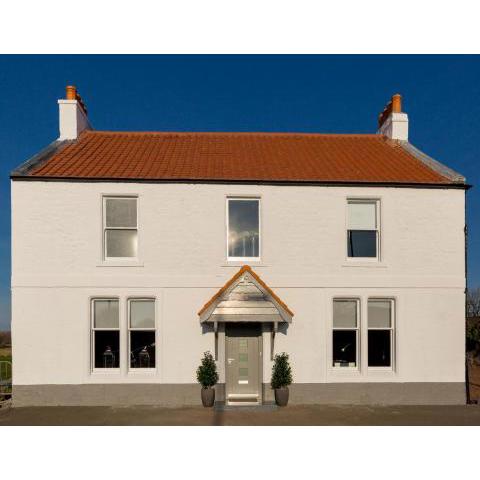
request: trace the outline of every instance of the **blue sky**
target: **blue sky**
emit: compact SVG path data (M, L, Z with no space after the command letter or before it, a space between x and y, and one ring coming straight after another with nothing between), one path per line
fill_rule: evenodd
M470 184L480 185L479 133L480 129L480 57L476 56L213 56L170 56L0 56L0 329L8 328L10 319L10 171L58 137L58 108L56 100L64 96L65 84L75 84L88 106L90 120L96 129L110 130L286 131L337 133L374 133L376 128L377 115L394 92L404 95L404 109L410 116L410 141L430 155L465 175ZM469 250L469 286L480 286L480 189L472 188L468 194Z

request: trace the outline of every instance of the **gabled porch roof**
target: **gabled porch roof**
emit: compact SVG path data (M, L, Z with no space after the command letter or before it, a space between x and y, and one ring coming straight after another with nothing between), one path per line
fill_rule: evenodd
M245 265L206 303L198 313L201 322L272 322L276 324L280 322L291 322L294 314L282 300L261 279L249 266Z

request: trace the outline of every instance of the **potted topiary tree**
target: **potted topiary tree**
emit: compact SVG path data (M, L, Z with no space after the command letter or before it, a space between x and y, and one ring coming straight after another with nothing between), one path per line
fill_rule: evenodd
M292 374L291 367L289 363L289 356L284 351L283 353L275 355L273 368L272 369L272 373L271 386L275 393L275 401L278 406L285 406L288 404L289 394L288 386L292 383Z
M210 352L205 352L200 365L197 370L197 379L202 387L201 394L202 403L204 407L212 407L215 399L215 391L214 386L218 380L218 375L215 360Z

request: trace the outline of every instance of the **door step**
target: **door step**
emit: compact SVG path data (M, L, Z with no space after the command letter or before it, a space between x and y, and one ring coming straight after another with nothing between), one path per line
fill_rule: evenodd
M225 402L215 402L214 409L216 411L272 411L278 409L278 406L273 402L268 402L261 404L258 403L254 404L246 404L245 402L241 403L232 404L232 401L225 405Z
M237 393L237 394L231 393L233 394L228 394L227 401L227 405L232 406L254 406L259 405L260 398L259 394L250 393L246 394Z

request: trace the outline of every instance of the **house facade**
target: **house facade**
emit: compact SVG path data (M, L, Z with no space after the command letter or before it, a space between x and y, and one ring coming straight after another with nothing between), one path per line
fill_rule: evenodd
M73 87L67 87L66 99L60 100L60 138L12 172L12 328L14 403L18 405L195 405L201 402L195 371L205 350L214 353L220 377L215 399L233 405L258 404L273 401L270 380L274 354L288 352L294 374L290 403L381 404L452 404L465 402L465 193L468 187L463 177L414 148L408 141L408 117L402 110L400 97L395 95L379 118L379 132L371 135L325 135L317 134L122 132L96 131L90 126L85 105Z

